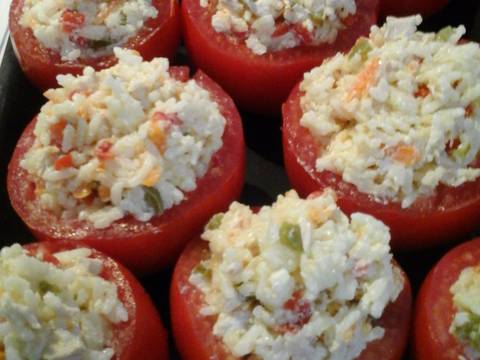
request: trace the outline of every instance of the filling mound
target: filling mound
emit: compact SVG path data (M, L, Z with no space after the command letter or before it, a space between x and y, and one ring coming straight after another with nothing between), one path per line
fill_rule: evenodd
M99 276L103 267L101 261L91 257L91 249L83 248L55 253L50 259L43 259L43 254L29 255L19 244L4 248L0 252L0 358L10 360L33 359L44 359L49 360L60 359L109 360L115 355L111 345L112 327L128 320L128 312L118 297L116 285Z
M88 58L112 54L114 47L124 44L131 38L135 36L144 25L146 21L157 16L158 12L150 0L24 0L23 11L20 21L21 26L31 29L36 39L46 48L59 53L63 61L73 61L79 58Z
M119 61L114 67L98 72L86 67L82 76L63 75L58 77L61 88L47 91L44 95L50 100L42 107L34 130L35 142L21 162L21 166L26 169L35 185L35 193L42 207L65 219L77 219L90 221L97 228L104 228L129 214L141 221L148 221L155 215L183 201L186 193L196 189L196 181L207 172L212 155L221 148L225 121L210 93L197 84L194 80L180 81L170 74L168 60L159 58L146 63L133 51L116 48L115 53Z
M388 227L367 214L355 213L349 218L337 207L334 193L329 191L306 200L300 199L293 190L280 197L271 207L265 206L256 214L248 207L234 202L227 212L213 216L201 238L209 243L210 257L202 262L192 271L190 282L204 294L205 304L201 311L202 315L216 317L212 333L222 339L225 346L236 358L250 355L269 360L287 360L292 359L315 360L328 359L347 360L356 358L369 342L384 337L384 329L376 325L386 306L397 298L403 287L403 280L397 270L393 267L389 244L390 238Z
M416 30L421 21L420 15L406 18L388 18L383 28L373 27L369 38L360 38L349 54L339 54L306 74L300 88L304 93L301 102L303 113L300 123L309 130L319 144L319 153L316 163L317 171L331 171L341 175L344 181L355 184L359 191L372 195L379 202L400 202L402 207L408 207L419 197L433 195L440 184L455 187L478 178L480 170L474 166L480 147L480 52L479 45L473 42L457 43L465 32L463 25L457 28L447 27L437 33L423 33Z

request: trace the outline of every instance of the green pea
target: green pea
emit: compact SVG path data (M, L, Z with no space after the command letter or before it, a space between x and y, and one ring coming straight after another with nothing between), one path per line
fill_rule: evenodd
M348 58L351 59L357 54L359 54L363 60L366 60L368 56L368 53L373 49L368 39L366 38L359 38L351 49L348 55Z
M142 186L142 187L144 191L144 200L150 208L152 208L156 214L162 213L164 209L162 199L157 189L153 187Z
M454 32L455 31L453 27L449 26L447 26L443 28L436 34L435 39L438 41L447 42Z
M209 230L214 230L219 228L223 219L224 215L223 213L220 213L216 214L211 218L206 227Z
M293 224L286 222L281 224L279 231L279 238L281 243L286 246L295 251L303 252L302 240L300 226L297 224Z
M193 270L194 273L197 273L202 275L207 278L211 278L212 274L212 273L211 269L207 268L203 263L199 263Z
M469 143L461 143L452 153L454 157L460 159L460 160L464 160L470 150L471 146Z

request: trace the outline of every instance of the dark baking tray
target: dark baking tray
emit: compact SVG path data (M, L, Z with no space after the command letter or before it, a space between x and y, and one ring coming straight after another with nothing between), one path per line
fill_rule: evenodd
M10 42L0 67L0 247L16 242L27 243L34 239L10 206L6 189L6 175L8 163L16 143L23 129L39 110L44 101L43 96L25 79L16 59ZM247 149L247 165L246 182L240 200L248 205L260 205L272 203L276 196L291 188L283 167L281 140L281 118L268 119L242 112ZM476 0L451 0L450 4L440 13L424 21L421 28L426 31L435 31L447 25L455 25L464 24L467 29L467 39L480 41L480 2ZM397 259L409 276L415 293L430 268L450 247L444 247L431 250L405 254L396 254ZM155 303L167 328L170 329L168 295L172 269L167 269L161 272L140 279ZM182 49L178 53L176 64L188 64L188 57ZM170 332L170 351L171 359L179 359Z

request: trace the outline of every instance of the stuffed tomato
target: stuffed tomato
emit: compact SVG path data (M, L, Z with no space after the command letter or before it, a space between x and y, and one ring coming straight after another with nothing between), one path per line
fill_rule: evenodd
M115 258L131 269L141 272L150 272L174 262L186 242L201 228L211 215L226 208L239 194L243 185L245 161L244 156L244 143L240 117L231 100L218 86L200 71L189 81L187 68L169 68L167 60L159 58L147 63L130 50L115 49L120 62L112 68L96 72L91 68L86 69L83 76L76 77L69 75L59 77L62 88L47 91L45 95L49 100L35 119L29 124L19 140L8 169L8 189L11 202L15 210L37 238L41 240L81 240Z
M1 359L69 359L132 360L140 357L144 359L168 359L168 350L165 331L154 306L142 287L128 270L103 254L79 243L67 242L49 242L21 246L17 244L0 249L0 312L1 316L0 355Z
M477 238L453 248L440 260L430 272L421 287L416 303L413 332L413 344L415 359L422 360L432 359L445 360L453 360L462 359L471 360L480 358L480 329L478 303L480 288L480 239Z
M423 248L455 239L460 239L476 227L480 210L480 171L478 164L480 129L480 96L477 81L480 75L480 50L476 43L457 44L466 29L448 27L435 34L426 34L415 31L421 19L417 16L408 18L389 18L383 28L374 28L369 38L361 38L348 55L338 55L304 76L304 80L293 91L283 107L283 140L286 169L293 187L303 195L332 186L337 192L339 204L348 214L357 211L369 213L389 225L392 235L392 248L403 250Z
M304 72L321 63L326 57L334 55L337 51L348 51L358 37L367 34L370 27L376 22L378 0L343 0L326 4L321 1L292 1L272 2L235 0L235 2L206 0L182 0L182 16L183 32L189 55L193 63L222 85L238 105L245 110L266 115L278 114L282 103L287 97L294 84L299 81Z
M231 359L300 359L304 360L343 359L401 359L407 341L411 303L411 292L409 282L405 275L393 261L389 245L390 236L386 226L369 215L357 213L348 218L336 205L333 191L316 194L303 201L293 190L282 196L271 206L262 207L257 213L238 203L233 203L227 212L215 215L207 225L203 234L187 246L176 265L171 286L171 306L172 326L177 347L184 360Z
M105 1L89 0L56 1L40 0L12 0L9 25L12 40L20 65L29 79L41 90L57 87L56 76L60 74L80 74L85 66L91 66L97 69L107 68L115 64L116 58L113 53L113 47L120 46L136 50L147 60L161 56L173 58L179 43L180 33L179 7L176 0L136 0L132 1L122 0Z

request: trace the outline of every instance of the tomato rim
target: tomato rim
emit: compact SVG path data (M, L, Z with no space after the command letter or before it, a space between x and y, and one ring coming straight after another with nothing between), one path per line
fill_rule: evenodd
M208 243L197 237L190 242L181 255L175 267L170 288L171 322L175 343L183 360L208 360L214 356L218 359L235 359L224 346L221 339L214 336L211 330L215 321L212 316L207 317L200 314L200 304L204 304L203 299L203 293L188 281L191 272L198 263L209 256ZM390 316L382 316L376 324L383 327L388 326L388 345L381 346L384 338L370 342L356 360L377 360L381 358L385 360L401 360L407 344L412 299L410 281L398 264L394 262L404 281L404 287L395 302L388 305L385 310Z
M88 248L93 252L89 257L101 260L103 267L100 276L106 280L116 285L120 300L125 307L129 317L126 322L112 325L112 342L108 345L113 347L115 351L113 359L118 360L125 360L136 359L139 354L144 359L157 359L164 360L168 359L167 334L156 309L148 295L140 284L126 268L101 252L91 248L81 242L59 241L26 244L21 246L33 255L41 252L49 257L58 252L76 249L82 247Z
M452 298L449 289L457 280L463 269L467 267L480 265L480 238L478 237L459 245L448 251L435 265L430 271L421 286L416 300L412 333L413 352L418 360L425 360L434 358L440 360L457 360L463 352L462 344L448 331L455 312Z
M103 252L119 261L136 273L151 273L174 263L177 257L188 240L195 235L214 213L225 210L231 202L239 196L243 185L245 173L245 149L241 119L232 101L222 89L199 70L194 77L198 84L209 91L227 122L223 136L223 146L212 157L208 171L203 177L197 180L197 187L194 191L186 193L185 200L147 222L141 222L130 216L124 217L105 229L95 229L89 222L77 220L62 221L35 204L34 188L28 178L28 172L19 166L21 160L34 141L33 131L35 124L35 118L26 128L20 138L8 167L7 186L10 201L14 209L36 238L41 241L56 240L81 240L88 245ZM170 71L176 72L177 76L184 77L186 68L174 67ZM162 241L166 237L170 241Z
M369 213L390 227L392 239L391 244L394 251L408 251L417 250L451 242L458 240L467 235L478 227L476 223L477 215L480 211L480 178L473 182L466 183L456 188L441 186L437 187L437 195L428 197L418 198L408 209L402 209L400 203L392 202L382 204L369 195L361 192L353 185L342 180L340 176L330 171L318 172L315 168L315 161L318 151L315 141L309 131L298 123L302 114L300 102L302 94L299 82L293 89L288 99L283 105L282 109L283 119L282 135L284 162L287 174L292 186L304 197L315 191L319 191L331 186L337 193L339 206L349 215L354 212L360 212ZM461 198L461 204L457 203L457 198Z
M355 42L358 36L367 35L371 25L376 24L378 9L378 0L359 0L357 12L347 30L340 31L334 43L315 47L303 46L262 55L255 55L248 49L244 43L235 43L229 40L228 36L216 32L210 24L211 15L201 7L198 0L185 0L181 2L182 22L182 27L185 44L192 62L219 83L232 97L239 107L247 111L267 116L279 115L281 104L287 97L291 89L300 78L304 72L319 64L326 58L334 55L340 51L348 51ZM232 67L236 69L233 73Z
M31 29L22 27L19 22L23 9L24 0L13 0L10 8L9 21L10 36L15 54L24 73L35 86L41 90L57 87L56 76L60 74L81 74L85 66L91 66L97 70L104 69L112 66L118 61L113 54L106 56L81 59L71 62L62 61L58 53L43 46L35 37ZM178 0L152 0L152 3L158 11L157 17L147 20L142 29L125 43L122 47L128 48L138 51L146 61L155 57L162 56L173 59L180 41L180 12Z

